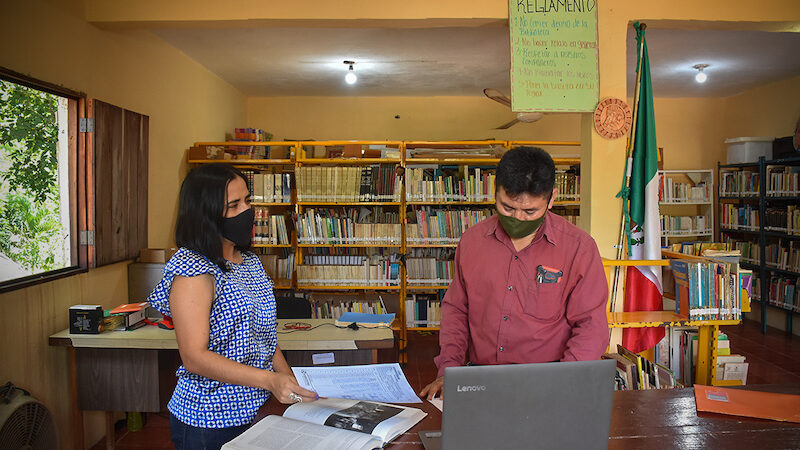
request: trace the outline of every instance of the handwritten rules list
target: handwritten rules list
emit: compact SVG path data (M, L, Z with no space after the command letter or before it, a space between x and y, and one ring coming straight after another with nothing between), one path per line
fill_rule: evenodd
M509 17L511 60L511 98L513 111L569 111L588 112L593 111L598 101L599 83L597 36L597 0L509 0Z

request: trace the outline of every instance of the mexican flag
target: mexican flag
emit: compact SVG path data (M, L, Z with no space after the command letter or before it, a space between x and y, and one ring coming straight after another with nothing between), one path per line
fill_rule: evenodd
M634 127L631 158L628 162L630 173L630 204L629 259L661 260L660 236L661 232L658 205L657 149L652 90L647 49L644 35L645 31L636 22L637 40L637 49L641 48L639 59L639 93L636 122ZM646 311L663 310L661 266L635 266L627 268L626 286L624 311ZM627 329L623 330L623 346L637 353L655 346L666 335L663 327L646 328Z

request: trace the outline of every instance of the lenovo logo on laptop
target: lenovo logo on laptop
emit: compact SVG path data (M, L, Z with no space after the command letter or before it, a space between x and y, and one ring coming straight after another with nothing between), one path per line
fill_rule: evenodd
M463 386L461 385L457 385L457 392L469 392L486 391L486 386L484 385L467 385Z

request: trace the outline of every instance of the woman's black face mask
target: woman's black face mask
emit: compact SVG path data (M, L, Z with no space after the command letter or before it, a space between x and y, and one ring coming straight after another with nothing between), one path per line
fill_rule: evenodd
M232 242L237 246L241 248L246 248L250 246L252 241L254 221L254 210L250 208L235 216L223 219L222 236Z

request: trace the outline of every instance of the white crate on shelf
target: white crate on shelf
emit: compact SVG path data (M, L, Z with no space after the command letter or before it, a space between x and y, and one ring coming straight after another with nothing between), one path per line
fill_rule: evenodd
M732 164L757 162L759 157L763 156L768 160L772 159L772 143L775 137L740 137L727 139L723 142L728 145L727 154L727 163Z

